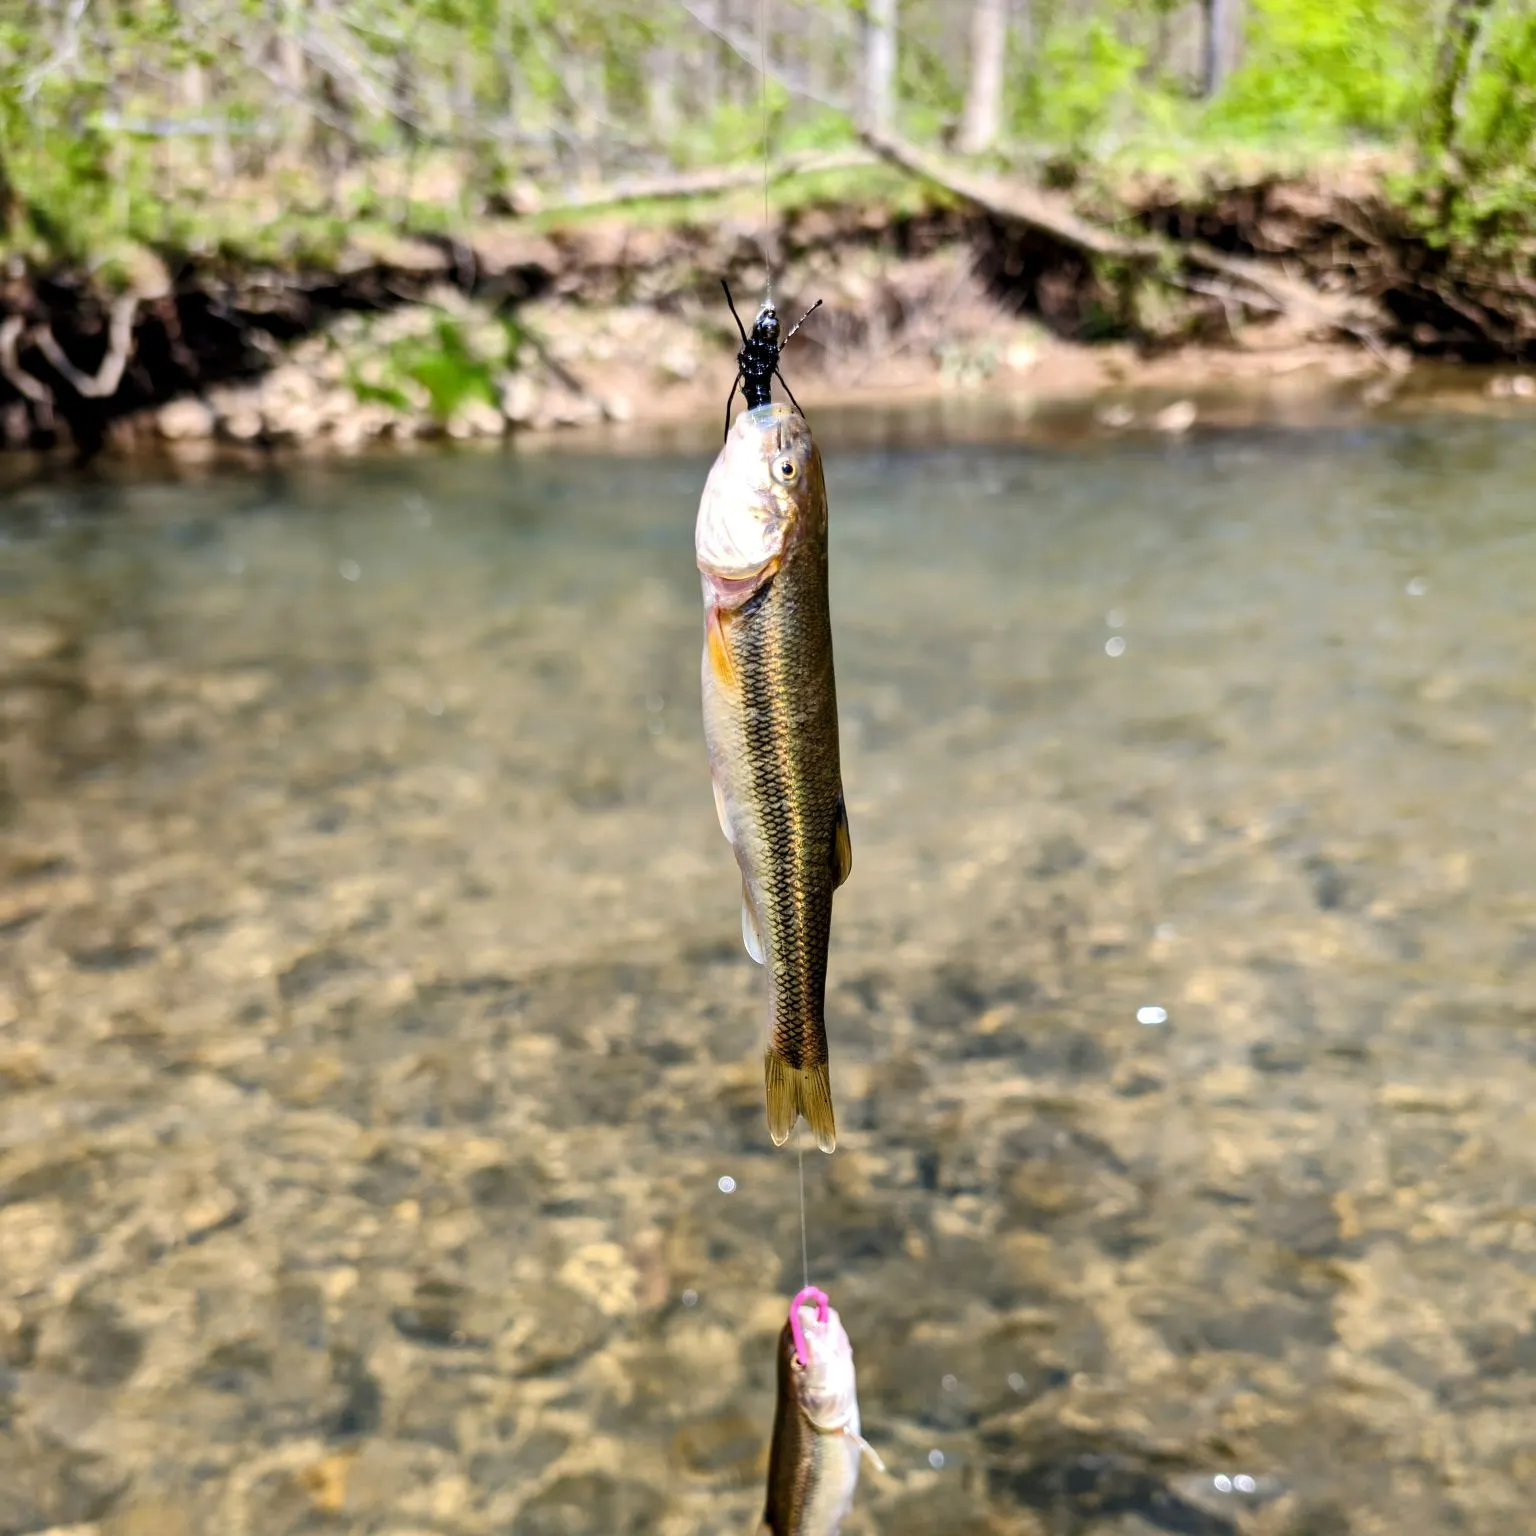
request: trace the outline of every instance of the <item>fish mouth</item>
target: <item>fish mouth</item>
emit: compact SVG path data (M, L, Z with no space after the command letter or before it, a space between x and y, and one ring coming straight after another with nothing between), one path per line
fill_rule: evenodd
M801 1316L801 1307L814 1302L817 1308L817 1325L824 1328L828 1322L830 1311L830 1302L827 1294L815 1286L805 1286L794 1298L790 1305L789 1318L797 1362L803 1367L809 1364L810 1357Z

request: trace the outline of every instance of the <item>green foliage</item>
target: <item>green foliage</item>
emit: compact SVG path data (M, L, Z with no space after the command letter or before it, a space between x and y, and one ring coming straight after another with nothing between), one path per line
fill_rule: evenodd
M1327 131L1367 135L1386 140L1400 136L1409 120L1432 56L1433 14L1421 0L1253 0L1245 60L1208 116L1208 127L1248 135Z
M446 423L471 399L494 405L498 402L498 378L516 368L525 337L516 321L508 317L476 321L441 313L426 332L395 337L369 356L366 364L353 364L347 379L359 401L381 403L402 411L409 409L413 395L424 398L435 419ZM359 350L366 350L366 339Z
M1143 48L1123 40L1113 27L1097 16L1085 22L1051 28L1041 45L1038 62L1028 71L1019 94L1016 121L1019 129L1076 152L1091 149L1098 136L1133 112L1140 93L1139 76L1146 62Z
M1486 41L1486 64L1470 81L1455 146L1463 158L1485 172L1536 172L1536 20L1536 13L1511 9L1495 16Z
M469 399L478 398L494 405L497 397L490 363L476 356L467 345L459 328L449 319L438 321L435 335L424 343L409 344L398 349L394 360L401 373L427 390L433 415L440 420L448 420Z
M1536 230L1536 17L1523 7L1468 13L1487 22L1480 37L1472 36L1463 57L1474 64L1459 93L1451 90L1455 75L1437 83L1441 120L1423 125L1422 155L1414 169L1393 179L1392 192L1429 242L1479 266L1513 262L1526 269Z
M716 163L755 164L763 154L763 101L751 7L718 5L715 36L679 6L650 0L350 0L346 7L284 0L12 0L0 6L0 184L3 246L39 259L128 268L134 247L287 263L331 260L375 230L456 233L535 184L555 203L567 188ZM1410 152L1434 78L1446 0L1245 0L1240 65L1214 102L1197 100L1201 8L1181 0L1030 0L1028 29L1014 25L1005 72L1004 135L1042 161L1067 161L1094 172L1126 159L1179 172L1246 149L1293 163L1338 153L1362 139ZM1497 0L1474 48L1450 144L1401 189L1426 224L1448 240L1505 239L1536 205L1536 18L1532 0ZM863 0L773 0L768 54L776 69L807 84L803 93L769 81L768 140L773 158L853 143L851 117L816 96L854 108L863 94ZM969 88L968 0L899 0L898 121L904 133L932 142L955 128ZM450 397L474 369L440 339L420 386ZM897 196L901 178L861 172L836 184L835 195L864 201ZM785 182L773 195L781 204L825 194L826 188ZM675 202L625 217L697 215L701 205Z
M849 148L855 141L855 135L848 117L826 108L800 101L792 115L786 113L781 123L776 124L773 144L776 151L785 155L808 151L831 151Z
M680 164L694 166L753 161L762 158L765 129L763 93L740 100L726 100L719 103L708 116L695 125L684 125L674 141L675 157ZM787 92L770 81L766 90L768 142L776 146L782 144L790 104Z

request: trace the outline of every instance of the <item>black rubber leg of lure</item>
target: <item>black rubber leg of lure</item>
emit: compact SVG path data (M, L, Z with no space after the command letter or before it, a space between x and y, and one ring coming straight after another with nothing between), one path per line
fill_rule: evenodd
M781 350L794 336L809 317L822 306L823 301L819 298L801 317L790 330L781 344Z
M723 441L728 440L731 421L731 408L740 379L739 373L733 382L725 410L725 423L723 435Z
M790 388L780 372L775 368L774 375L783 387L797 413L805 420L805 414L796 401Z
M737 325L743 344L747 342L748 336L740 317L735 308L727 280L722 277L722 285L730 311Z

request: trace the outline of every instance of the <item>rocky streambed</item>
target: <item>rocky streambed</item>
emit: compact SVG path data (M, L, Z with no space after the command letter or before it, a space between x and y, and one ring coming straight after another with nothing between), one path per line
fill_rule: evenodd
M736 878L715 824L700 741L691 513L709 446L664 456L423 454L27 486L6 502L0 646L0 1532L10 1535L696 1536L750 1528L761 1498L776 1330L801 1274L795 1157L766 1142L757 1047L760 975L740 951ZM1533 696L1531 433L1516 420L1435 417L1340 430L1191 430L1003 447L937 435L929 417L833 418L823 427L834 519L834 610L855 874L839 896L829 1004L843 1145L806 1162L811 1267L854 1333L866 1430L892 1471L864 1479L849 1536L1505 1536L1530 1507L1536 1301L1530 1067L1536 948L1527 841Z

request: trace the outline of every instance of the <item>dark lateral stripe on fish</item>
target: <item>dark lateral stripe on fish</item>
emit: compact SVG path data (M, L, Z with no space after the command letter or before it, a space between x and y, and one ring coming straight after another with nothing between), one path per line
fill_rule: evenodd
M814 865L809 844L815 808L805 805L805 774L798 773L790 752L798 726L790 714L795 693L790 676L799 659L786 644L793 630L786 616L766 604L750 613L744 608L739 627L741 638L740 666L753 791L766 835L779 868L798 874ZM774 937L774 1045L787 1064L796 1070L828 1060L818 1001L824 996L830 923L830 892L795 877L771 880L764 894L768 910L762 914Z
M790 1325L786 1323L780 1334L777 1351L777 1396L771 1446L767 1499L762 1528L774 1536L799 1536L801 1517L813 1501L817 1480L817 1431L808 1423L800 1406L794 1375L794 1346Z

